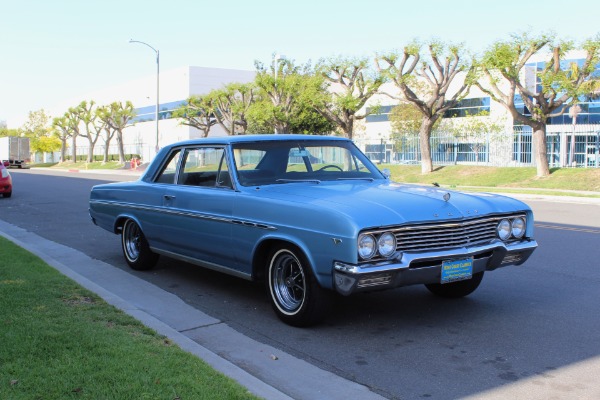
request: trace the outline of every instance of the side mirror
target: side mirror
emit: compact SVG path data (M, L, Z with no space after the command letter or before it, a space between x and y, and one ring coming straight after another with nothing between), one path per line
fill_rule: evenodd
M391 175L391 171L388 168L384 168L382 172L386 179L390 179Z

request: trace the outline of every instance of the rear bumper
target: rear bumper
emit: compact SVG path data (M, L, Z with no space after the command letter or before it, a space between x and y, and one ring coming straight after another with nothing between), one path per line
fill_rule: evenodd
M473 258L473 273L484 271L489 271L506 266L523 264L530 256L537 246L537 242L532 240L515 243L508 243L499 242L481 246L461 248L430 253L405 253L391 262L362 265L354 265L337 262L334 263L334 287L341 295L348 295L359 292L377 290L419 284L439 283L441 279L441 266L444 261Z

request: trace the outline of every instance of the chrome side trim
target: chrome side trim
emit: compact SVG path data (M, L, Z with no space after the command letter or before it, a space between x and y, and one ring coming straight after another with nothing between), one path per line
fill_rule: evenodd
M226 274L248 280L252 280L252 275L227 267L217 264L208 262L194 258L163 250L151 246L151 250L155 253L192 264Z
M277 230L276 227L262 223L246 220L241 220L206 214L198 212L186 211L160 206L147 206L131 203L113 201L95 200L91 200L90 204L106 205L120 207L131 210L158 212L164 214L200 219L246 226L267 230Z

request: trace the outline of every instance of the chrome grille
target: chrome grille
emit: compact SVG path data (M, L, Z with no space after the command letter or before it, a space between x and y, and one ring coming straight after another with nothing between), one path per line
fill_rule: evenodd
M518 215L511 215L509 216L499 216L471 219L467 220L406 226L390 229L395 234L397 242L397 251L409 252L420 251L428 251L488 243L497 238L496 232L496 228L499 221L504 218L514 218ZM519 215L524 218L526 215Z

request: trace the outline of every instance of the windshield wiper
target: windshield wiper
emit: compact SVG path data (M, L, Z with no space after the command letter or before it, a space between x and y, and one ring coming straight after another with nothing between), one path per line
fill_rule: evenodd
M305 183L315 183L320 184L321 182L320 180L314 179L277 179L276 182L279 183L300 183L304 182Z

